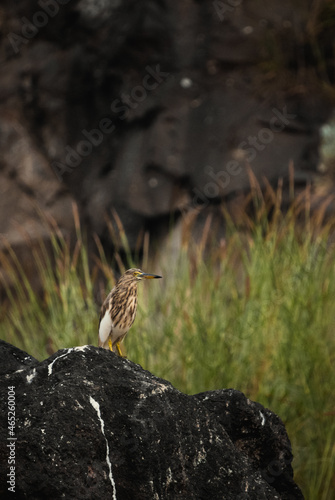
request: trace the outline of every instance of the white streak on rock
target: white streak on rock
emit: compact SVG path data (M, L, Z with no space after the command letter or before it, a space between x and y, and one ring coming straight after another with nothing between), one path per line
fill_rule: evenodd
M93 407L95 410L99 419L101 428L101 431L105 439L106 445L106 461L108 465L109 469L109 478L111 482L113 490L113 500L117 500L116 497L116 487L114 479L112 473L112 467L109 456L109 446L108 441L105 435L104 428L104 422L101 416L100 407L99 403L96 401L90 396L90 402Z
M52 363L48 366L48 375L49 377L52 373L53 368L52 368L54 363L58 360L68 355L73 352L77 352L79 351L84 352L88 346L85 345L85 346L74 347L69 349L68 350L67 352L61 355L54 359Z
M30 384L36 375L36 368L34 368L31 374L26 376L27 383Z
M262 420L261 421L261 425L264 426L266 420L264 415L261 411L259 412Z
M73 348L71 348L65 353L60 356L59 356L52 361L48 367L48 376L50 376L52 374L53 364L58 360L66 356L71 353Z
M72 350L76 352L84 352L89 346L87 345L83 345L85 346L81 346L73 347Z

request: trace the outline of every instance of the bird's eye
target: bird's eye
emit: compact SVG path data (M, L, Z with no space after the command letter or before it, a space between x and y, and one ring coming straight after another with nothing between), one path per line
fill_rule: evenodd
M138 276L140 273L137 271L136 271L133 273L134 277Z

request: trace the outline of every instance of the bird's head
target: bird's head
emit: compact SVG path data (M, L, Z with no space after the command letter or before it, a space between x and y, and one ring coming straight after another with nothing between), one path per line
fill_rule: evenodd
M121 278L123 278L128 281L128 280L131 282L135 282L140 281L144 279L155 279L162 278L161 276L153 274L146 273L139 269L138 269L133 268L126 271Z

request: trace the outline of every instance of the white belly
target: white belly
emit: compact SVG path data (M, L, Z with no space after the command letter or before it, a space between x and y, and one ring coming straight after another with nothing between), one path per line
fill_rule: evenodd
M101 320L99 328L99 342L102 347L107 343L109 336L113 344L121 337L126 334L128 330L120 327L121 326L114 326L111 319L110 315L107 310L105 314Z

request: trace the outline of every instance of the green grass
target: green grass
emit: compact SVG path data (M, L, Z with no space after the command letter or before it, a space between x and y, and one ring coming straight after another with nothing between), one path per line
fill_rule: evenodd
M302 224L297 225L298 215L292 210L285 217L277 209L271 224L264 215L264 204L260 205L256 225L248 218L249 230L244 231L232 225L227 240L219 242L211 241L207 232L199 243L193 243L186 224L183 236L188 245L183 245L177 258L163 268L146 257L132 262L128 251L128 266L134 264L164 276L163 280L139 284L139 307L136 320L125 342L128 357L156 375L167 379L180 390L190 394L221 388L235 388L274 411L283 419L293 446L295 478L308 500L332 500L335 495L335 334L335 255L329 241L329 227L315 231L315 221L320 226L320 216L313 219L305 212ZM53 234L53 261L48 258L43 248L37 257L43 293L35 293L11 250L2 256L2 262L14 283L13 287L7 289L8 299L2 305L0 331L1 338L21 348L41 360L60 348L97 342L98 308L96 296L103 286L97 271L103 271L109 286L113 286L114 278L98 241L100 256L91 267L77 220L77 243L74 250L57 234ZM121 238L125 238L118 220ZM120 257L116 253L116 261L121 265Z

